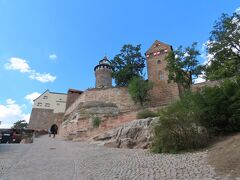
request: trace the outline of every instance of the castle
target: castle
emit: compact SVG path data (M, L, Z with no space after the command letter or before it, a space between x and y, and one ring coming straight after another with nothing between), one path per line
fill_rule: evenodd
M69 89L67 94L54 93L47 91L40 95L34 102L29 124L29 128L36 129L42 129L46 130L50 127L55 124L59 127L61 136L67 136L71 135L88 137L98 133L121 125L126 122L136 119L136 115L140 108L140 107L133 102L126 87L112 87L111 67L110 62L105 56L94 69L96 82L95 83L95 88L84 91L80 91L72 89ZM149 108L153 108L163 106L168 104L179 98L179 91L176 83L168 83L168 72L165 68L167 63L165 60L167 53L172 50L172 46L156 40L146 52L148 79L149 81L153 82L153 88L150 92L151 99ZM93 119L97 117L102 120L99 128L93 128L92 123Z

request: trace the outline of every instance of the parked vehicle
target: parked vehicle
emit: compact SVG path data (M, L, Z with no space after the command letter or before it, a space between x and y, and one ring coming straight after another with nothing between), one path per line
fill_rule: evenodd
M1 143L11 143L12 141L13 131L8 129L6 130L2 130L1 133L2 138L1 139Z
M0 143L20 143L24 138L33 137L34 130L30 129L18 129L12 128L14 129L0 129Z
M22 132L20 130L14 129L13 130L12 139L12 143L20 143L22 139Z

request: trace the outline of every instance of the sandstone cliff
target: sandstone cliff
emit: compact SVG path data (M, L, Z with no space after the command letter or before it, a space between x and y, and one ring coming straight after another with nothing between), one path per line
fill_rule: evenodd
M122 126L111 130L98 136L94 137L92 143L98 143L108 147L123 148L147 148L150 146L153 134L152 133L152 128L154 124L158 121L158 118L146 118L148 119L143 119L135 120L125 124Z

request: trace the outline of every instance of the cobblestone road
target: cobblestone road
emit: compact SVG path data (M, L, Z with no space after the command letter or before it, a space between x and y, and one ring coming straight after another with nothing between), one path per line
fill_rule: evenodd
M147 151L143 150L115 149L94 145L89 145L84 143L65 141L55 138L55 139L44 136L36 139L33 144L28 144L0 145L0 179L7 180L83 180L87 179L92 180L108 180L117 179L126 180L130 179L141 180L189 179L222 179L217 177L212 167L206 163L207 152L192 153L173 155L166 154L150 155Z

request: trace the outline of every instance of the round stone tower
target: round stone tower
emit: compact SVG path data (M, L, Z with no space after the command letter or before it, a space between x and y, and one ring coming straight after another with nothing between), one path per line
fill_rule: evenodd
M112 76L111 78L112 69L110 64L111 64L107 57L106 56L101 60L100 60L98 65L94 67L96 81L95 86L97 88L105 88L112 87Z

